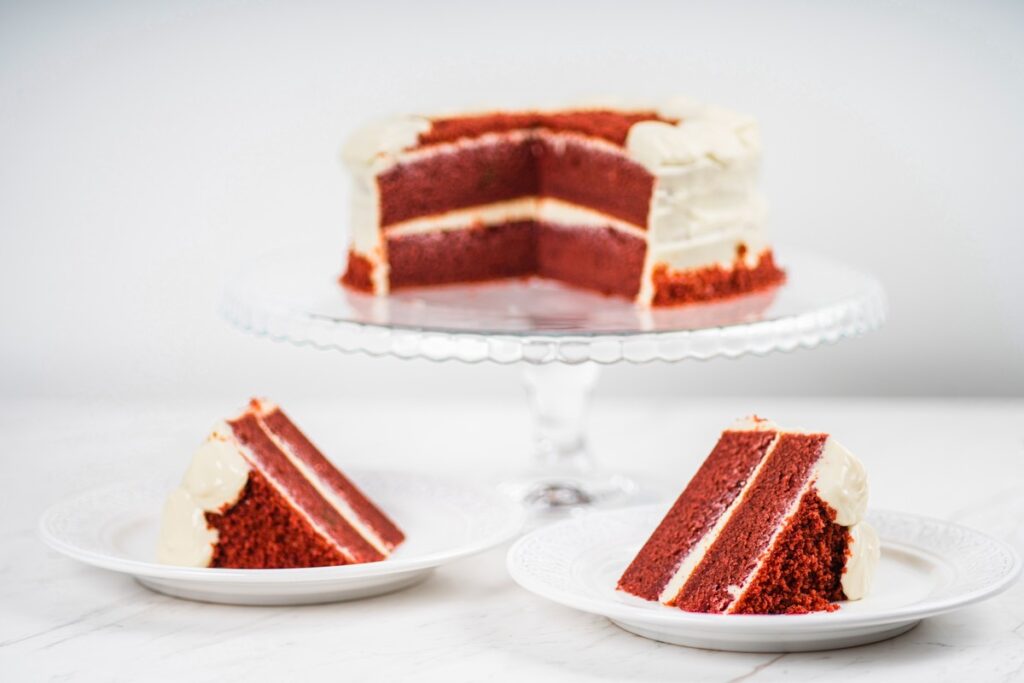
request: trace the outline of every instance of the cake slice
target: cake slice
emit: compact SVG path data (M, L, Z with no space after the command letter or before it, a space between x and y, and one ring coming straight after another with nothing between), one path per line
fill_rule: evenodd
M827 434L784 430L769 421L754 417L740 421L722 433L716 446L622 576L617 589L640 597L692 612L752 614L793 614L837 609L836 601L861 599L869 590L880 553L878 535L864 519L868 495L866 473L860 461Z
M198 567L265 568L287 568L353 564L384 560L405 537L394 523L347 478L303 434L276 404L254 398L240 415L217 424L204 444L197 450L180 486L169 495L164 507L157 559L162 563Z

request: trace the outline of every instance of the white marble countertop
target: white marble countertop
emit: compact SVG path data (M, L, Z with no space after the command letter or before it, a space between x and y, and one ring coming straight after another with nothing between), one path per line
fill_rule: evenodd
M0 426L5 452L0 462L0 680L305 680L314 679L451 681L594 680L708 681L819 680L995 681L1024 679L1024 583L992 601L929 620L898 639L863 647L819 653L772 655L700 651L660 644L628 634L602 619L548 603L516 587L504 571L504 548L445 567L424 583L402 592L358 602L283 608L234 607L192 603L152 593L125 577L77 564L45 548L34 529L42 509L70 494L109 482L182 472L192 449L215 419L234 407L230 402L117 404L76 401L0 401ZM598 403L591 423L594 449L607 465L622 464L684 483L723 427L736 416L755 411L789 425L821 428L837 434L868 466L874 507L911 511L967 524L1024 548L1024 401L791 400L743 398L653 403L606 400ZM424 405L389 403L331 404L276 397L327 452L341 463L433 471L486 480L524 463L530 436L525 404L465 402Z

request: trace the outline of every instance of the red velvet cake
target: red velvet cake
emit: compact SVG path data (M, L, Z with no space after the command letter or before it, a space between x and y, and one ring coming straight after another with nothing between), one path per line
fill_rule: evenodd
M828 434L783 430L767 420L749 417L722 433L717 445L619 580L618 589L645 599L693 612L751 614L793 614L837 609L836 601L861 599L868 592L880 554L877 534L863 519L867 503L867 483L863 465Z
M383 560L405 539L398 527L320 452L276 405L254 398L243 413L218 425L196 453L181 485L169 497L164 507L158 558L163 563L198 567L287 568L363 563Z
M351 288L380 295L408 287L536 275L655 306L719 299L778 285L784 278L763 235L763 204L755 187L761 150L756 123L751 118L720 108L677 99L656 107L592 107L540 112L494 112L435 117L407 116L370 125L352 137L343 155L354 176L352 234L348 265L341 282Z

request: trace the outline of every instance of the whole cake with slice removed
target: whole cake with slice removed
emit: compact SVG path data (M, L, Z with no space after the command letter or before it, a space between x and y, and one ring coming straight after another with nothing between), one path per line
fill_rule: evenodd
M785 430L766 420L754 417L739 421L722 434L717 444L618 582L618 589L645 599L693 612L751 614L793 614L837 609L837 601L861 599L868 593L880 554L878 535L864 519L868 495L866 475L862 463L828 434Z
M171 493L164 506L158 553L159 562L195 567L288 568L352 564L384 560L405 539L400 529L314 446L279 407L265 400L253 399L242 413L215 426L205 443L197 450L180 486Z
M655 306L715 300L771 287L785 280L763 233L763 203L757 189L761 147L756 122L747 115L676 98L660 105L583 107L541 111L493 111L442 116L405 116L374 123L357 132L345 146L344 158L354 178L349 258L342 282L350 288L381 295L408 287L538 276Z

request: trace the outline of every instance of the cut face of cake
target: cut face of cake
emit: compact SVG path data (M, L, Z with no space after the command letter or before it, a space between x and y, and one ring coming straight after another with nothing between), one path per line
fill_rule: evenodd
M162 563L197 567L288 568L362 563L383 560L405 539L398 527L322 454L275 404L254 398L243 413L219 424L195 454L181 485L169 495L164 508L157 558Z
M827 434L783 430L769 421L749 417L726 430L699 470L619 580L618 590L691 612L754 614L802 613L836 609L836 601L862 599L869 590L880 553L878 536L864 518L867 502L867 482L863 464Z
M494 112L437 117L408 116L376 123L356 133L345 147L344 158L354 177L349 263L341 281L348 287L380 295L408 287L536 275L651 306L714 300L774 286L785 279L763 235L763 203L756 189L761 147L754 120L730 111L679 99L654 108L582 108L540 112Z

